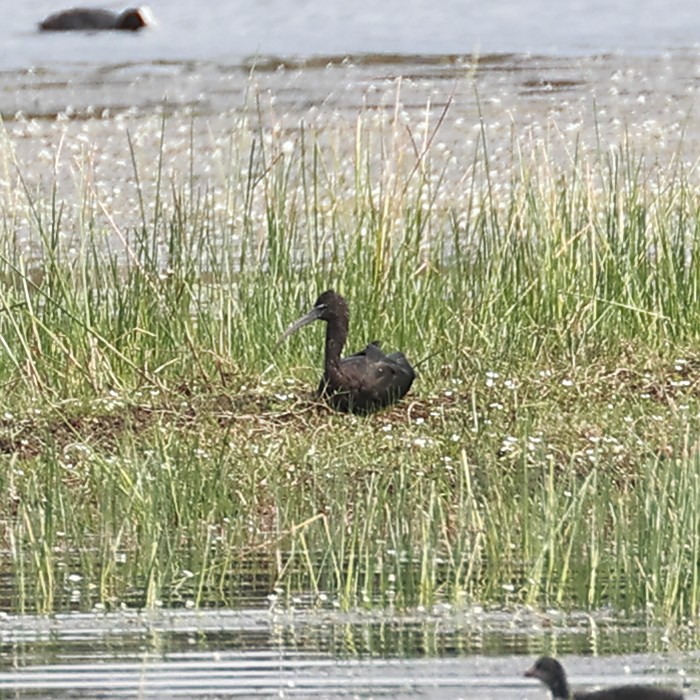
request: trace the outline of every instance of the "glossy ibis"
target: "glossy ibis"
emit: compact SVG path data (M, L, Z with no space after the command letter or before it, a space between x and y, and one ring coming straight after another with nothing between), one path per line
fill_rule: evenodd
M347 339L349 323L349 311L347 303L341 295L332 290L327 290L320 295L310 311L291 325L283 334L282 340L309 323L318 320L326 321L326 330L324 372L318 388L318 396L327 400L336 411L368 414L396 403L408 392L415 378L415 371L401 352L386 354L382 351L378 342L374 341L359 352L341 359L341 353Z
M44 31L99 31L112 30L135 31L147 26L151 23L148 11L141 8L129 8L120 13L114 12L106 9L77 7L50 15L39 24L39 30Z
M549 688L554 699L579 700L683 700L683 695L676 691L642 685L628 685L615 687L589 692L580 692L572 693L569 688L565 672L562 665L556 660L550 657L540 657L532 667L525 672L525 676L539 679Z

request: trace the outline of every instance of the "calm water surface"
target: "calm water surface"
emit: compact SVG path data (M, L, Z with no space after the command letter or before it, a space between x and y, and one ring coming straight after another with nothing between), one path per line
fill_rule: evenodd
M256 55L327 55L371 53L434 54L509 53L533 52L561 55L576 55L618 51L653 53L691 47L700 42L700 14L693 0L630 0L614 3L595 0L554 3L547 0L503 0L487 3L474 0L388 0L378 3L373 0L307 0L299 3L288 0L244 0L204 3L191 0L154 0L149 5L158 22L157 29L138 36L103 35L97 40L89 36L39 36L35 31L36 23L52 11L74 4L71 0L42 0L11 4L7 0L0 33L0 69L53 65L70 61L100 63L164 60L231 60ZM119 9L130 3L102 3Z
M383 612L342 613L334 610L271 607L267 609L204 611L157 611L148 613L72 614L49 617L7 616L0 619L0 697L84 698L137 697L275 697L330 698L337 696L411 698L509 698L544 699L545 694L537 684L521 676L534 657L546 648L562 657L574 682L583 687L631 682L648 682L686 688L686 697L696 697L700 671L700 654L679 649L684 644L691 648L697 641L680 633L672 644L661 629L614 624L604 616L572 615L536 615L528 612L486 613L479 609L454 611L447 607L394 614ZM578 654L610 654L595 658Z

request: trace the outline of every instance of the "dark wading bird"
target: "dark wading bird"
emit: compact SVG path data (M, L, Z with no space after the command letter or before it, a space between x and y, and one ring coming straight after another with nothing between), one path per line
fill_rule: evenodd
M349 310L345 299L333 290L327 290L319 296L310 312L293 323L285 332L280 340L284 339L313 321L320 320L327 322L325 348L324 373L318 388L319 397L326 399L335 410L360 414L368 414L393 404L400 400L409 390L415 378L415 372L403 354L398 352L387 355L381 350L378 342L372 342L362 351L341 359L341 353L347 339L349 322Z
M536 678L543 682L550 690L554 699L581 700L683 700L683 695L676 691L641 685L627 685L590 692L580 692L572 693L569 688L565 672L561 664L556 660L550 657L541 657L535 663L524 675L528 677Z
M40 31L107 31L112 30L135 31L147 26L151 23L148 10L141 8L129 8L120 13L104 9L92 8L82 8L78 7L55 13L43 20L39 25Z

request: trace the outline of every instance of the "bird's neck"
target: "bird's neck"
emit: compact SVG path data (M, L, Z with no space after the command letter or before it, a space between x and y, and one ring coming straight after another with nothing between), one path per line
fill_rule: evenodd
M346 320L341 318L331 319L327 324L325 347L325 367L327 373L335 373L339 370L342 350L346 342L348 331L348 325Z
M573 700L574 696L571 692L566 679L561 679L553 684L550 689L554 700Z

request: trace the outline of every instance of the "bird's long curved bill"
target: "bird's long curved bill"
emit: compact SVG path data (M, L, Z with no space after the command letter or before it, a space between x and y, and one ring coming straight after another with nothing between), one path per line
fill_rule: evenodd
M301 328L319 319L322 312L322 309L313 308L312 310L290 325L278 339L277 343L279 344Z

